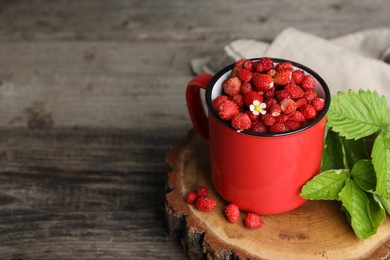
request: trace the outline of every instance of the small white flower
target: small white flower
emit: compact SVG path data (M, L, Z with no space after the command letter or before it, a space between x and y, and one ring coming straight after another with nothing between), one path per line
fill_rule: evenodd
M264 103L260 103L260 101L258 100L254 100L252 104L249 106L250 112L251 110L253 114L256 115L262 114L263 116L266 113L265 108L266 108L266 104Z

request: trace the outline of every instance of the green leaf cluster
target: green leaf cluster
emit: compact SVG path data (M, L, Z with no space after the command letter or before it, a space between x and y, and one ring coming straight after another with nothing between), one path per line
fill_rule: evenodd
M339 200L357 237L362 240L374 235L382 222L386 217L386 211L390 215L390 126L388 122L389 112L386 99L375 91L365 90L360 89L358 93L351 91L347 93L339 92L337 96L332 98L329 110L327 115L329 127L326 134L321 167L321 173L303 186L301 193L302 198L314 200Z

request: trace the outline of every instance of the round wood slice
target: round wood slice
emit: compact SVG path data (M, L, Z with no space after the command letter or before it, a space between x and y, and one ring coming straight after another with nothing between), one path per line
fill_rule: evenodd
M181 240L183 248L191 259L286 259L390 259L390 221L388 216L378 230L377 234L368 239L361 241L357 238L347 221L345 215L340 209L340 203L333 201L309 201L297 209L287 213L261 216L264 221L263 228L252 230L248 229L242 224L245 212L241 212L239 221L233 224L226 220L222 211L227 204L215 191L209 177L209 154L208 145L191 130L184 142L173 147L166 156L166 160L172 170L168 175L168 192L166 196L166 214L169 231L172 236ZM210 212L200 212L194 206L186 204L185 199L186 194L201 185L209 187L209 196L217 200L217 206Z

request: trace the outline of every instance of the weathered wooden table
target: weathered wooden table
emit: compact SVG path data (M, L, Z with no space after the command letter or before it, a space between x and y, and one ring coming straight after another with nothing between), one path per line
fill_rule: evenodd
M251 38L270 41L283 29L290 26L324 37L333 37L363 29L390 25L390 3L384 0L332 1L289 0L277 1L212 1L204 0L194 1L116 0L52 1L0 0L0 258L56 259L60 258L181 259L186 258L179 243L168 236L164 213L165 183L167 178L164 157L170 147L184 139L191 125L187 113L184 96L185 86L192 76L188 64L192 58L216 54L227 43L238 38Z

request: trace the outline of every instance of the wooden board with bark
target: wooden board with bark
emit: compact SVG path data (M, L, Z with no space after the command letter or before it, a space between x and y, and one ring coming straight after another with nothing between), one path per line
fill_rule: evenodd
M185 141L173 147L165 157L172 170L168 175L168 192L166 196L166 214L170 234L181 241L183 247L190 259L283 259L390 259L390 222L389 217L384 221L378 230L377 234L368 239L361 241L356 237L338 203L334 201L309 201L299 208L289 212L281 214L261 216L265 223L260 229L252 230L246 228L243 223L245 212L241 212L239 220L233 224L227 221L223 213L223 208L227 205L214 189L209 176L209 156L208 145L196 135L195 131L190 131ZM209 190L209 196L217 199L217 207L210 212L201 212L191 205L186 204L184 195L200 186L206 186Z

